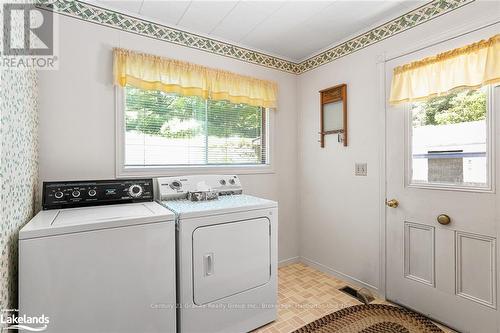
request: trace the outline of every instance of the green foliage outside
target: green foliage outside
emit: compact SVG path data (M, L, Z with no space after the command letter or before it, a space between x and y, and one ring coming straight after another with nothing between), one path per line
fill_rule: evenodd
M483 120L486 118L486 103L487 101L485 89L477 90L465 90L454 92L444 96L434 97L424 102L412 104L413 118L413 127L432 125L443 125Z
M130 87L125 88L126 99L126 131L136 131L141 133L169 138L187 138L208 134L208 136L225 137L259 138L261 134L262 120L262 108L241 104L233 104L226 101L207 101L198 97L188 97L169 94L158 91L143 90Z

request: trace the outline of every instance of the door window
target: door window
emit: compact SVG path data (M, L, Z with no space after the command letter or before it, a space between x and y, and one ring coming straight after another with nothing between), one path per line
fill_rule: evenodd
M489 102L490 90L487 86L479 89L467 89L453 92L446 95L434 97L409 105L410 139L409 138L410 152L409 185L415 187L432 187L456 189L472 189L491 190L490 145L490 121Z

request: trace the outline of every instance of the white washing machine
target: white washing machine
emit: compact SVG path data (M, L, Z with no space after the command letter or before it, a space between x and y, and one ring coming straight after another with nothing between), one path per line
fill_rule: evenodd
M175 216L167 209L153 201L153 185L151 179L126 180L44 183L43 204L44 210L37 214L19 233L19 310L21 315L50 317L46 332L78 333L110 332L135 332L174 333L176 329L175 260ZM29 325L39 327L44 325Z
M157 178L157 193L159 201L176 214L177 240L178 331L184 333L227 333L247 332L275 320L277 315L277 239L278 207L276 202L242 194L242 187L238 176L203 175L199 176ZM204 201L205 197L217 199Z

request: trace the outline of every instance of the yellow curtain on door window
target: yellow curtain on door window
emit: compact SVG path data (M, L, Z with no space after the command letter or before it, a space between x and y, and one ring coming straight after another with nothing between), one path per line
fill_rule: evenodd
M114 84L123 87L128 85L147 90L157 90L189 96L199 96L206 99L221 100L227 100L233 103L242 103L250 105L271 108L277 107L277 84L273 82L254 78L190 63L123 49L115 48L113 52L114 60Z
M394 69L389 102L393 104L423 100L427 98L444 94L459 88L477 88L484 85L500 82L500 33L486 40L478 42L398 67Z

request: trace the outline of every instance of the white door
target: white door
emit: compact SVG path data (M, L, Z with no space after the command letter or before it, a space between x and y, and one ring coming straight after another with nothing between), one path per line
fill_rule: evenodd
M499 331L497 306L498 258L497 242L498 230L498 197L496 193L500 188L494 180L500 178L495 155L500 157L498 140L500 128L494 118L500 119L500 87L486 87L481 89L459 92L418 103L386 108L386 148L387 182L386 195L389 202L386 213L386 295L389 300L413 309L463 332L493 333ZM469 36L461 40L456 40L387 62L386 67L387 97L389 92L393 67L472 42L481 38Z

